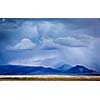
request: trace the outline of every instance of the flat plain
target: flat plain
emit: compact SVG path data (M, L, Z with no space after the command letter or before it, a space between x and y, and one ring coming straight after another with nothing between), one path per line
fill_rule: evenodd
M6 75L1 75L0 77L0 81L100 81L100 76L74 76L60 75L26 75L28 76L23 75L19 76L21 75L18 75L14 76L16 75L10 76L11 75L4 76Z

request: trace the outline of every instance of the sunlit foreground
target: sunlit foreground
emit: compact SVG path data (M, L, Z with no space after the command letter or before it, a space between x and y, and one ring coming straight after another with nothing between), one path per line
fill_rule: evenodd
M20 75L12 75L14 76L10 75L12 76L8 75L10 76L6 75L1 75L0 78L1 81L9 80L8 81L10 80L15 81L13 80L18 81L18 80L21 81L21 80L25 81L23 80L28 81L88 81L86 80L91 81L100 81L100 76L74 76L60 75L32 75L34 76L30 75L26 76Z

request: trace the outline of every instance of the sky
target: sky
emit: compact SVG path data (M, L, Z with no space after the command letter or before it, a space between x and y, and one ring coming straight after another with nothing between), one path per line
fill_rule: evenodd
M35 66L54 67L57 65L64 64L68 64L72 66L74 66L78 64L86 66L89 68L94 69L98 71L100 71L100 60L99 62L100 56L100 19L98 18L50 18L52 19L46 18L25 18L0 18L0 64L7 64Z

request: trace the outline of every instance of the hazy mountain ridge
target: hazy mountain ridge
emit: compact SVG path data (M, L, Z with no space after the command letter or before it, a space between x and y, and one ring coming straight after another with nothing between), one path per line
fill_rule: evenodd
M87 75L92 74L96 74L97 72L91 69L89 69L81 65L76 65L76 66L71 68L66 71L66 73L71 74L81 74L79 75L84 74L89 74Z
M73 66L75 67L68 66L68 67L67 69L67 64L63 64L65 65L62 65L55 69L53 68L48 67L48 68L41 66L28 66L14 65L0 65L0 75L94 75L98 74L96 71L89 69L83 66L79 65ZM70 67L72 68L69 68Z

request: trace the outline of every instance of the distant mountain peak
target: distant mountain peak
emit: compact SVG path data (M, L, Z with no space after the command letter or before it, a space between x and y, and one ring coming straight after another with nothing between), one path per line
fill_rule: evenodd
M77 65L73 67L76 68L80 71L89 70L89 69L84 66L80 65Z
M67 71L68 73L77 74L88 74L95 73L97 72L91 69L89 69L86 67L81 65L77 65L71 68Z

